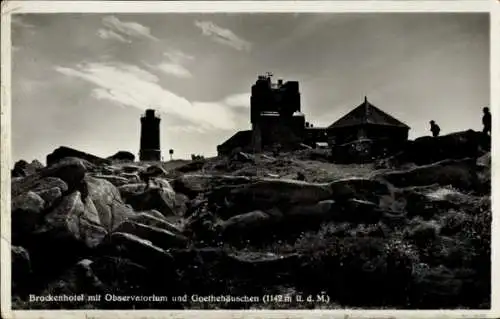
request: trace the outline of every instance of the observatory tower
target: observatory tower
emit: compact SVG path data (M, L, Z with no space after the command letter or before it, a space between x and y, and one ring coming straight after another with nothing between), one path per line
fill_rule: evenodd
M144 114L141 118L141 131L140 146L139 157L140 161L161 161L160 138L160 118L155 115L155 110L151 109L147 109Z

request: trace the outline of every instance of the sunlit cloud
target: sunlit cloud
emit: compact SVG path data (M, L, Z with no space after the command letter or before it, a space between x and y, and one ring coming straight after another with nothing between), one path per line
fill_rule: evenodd
M201 29L203 34L209 37L215 41L222 44L227 45L237 50L244 51L242 50L249 51L251 48L251 43L238 36L230 30L221 27L210 21L195 21L195 26Z
M186 68L179 64L164 62L166 63L160 63L157 67L159 70L165 73L173 75L180 78L188 78L192 77L192 75L189 70L186 69Z
M233 107L242 108L248 108L250 105L250 100L251 94L249 93L241 93L239 94L234 94L229 96L224 99L224 103L229 106Z
M191 72L183 65L195 59L194 57L183 52L178 50L170 50L162 54L166 58L161 62L155 66L145 63L149 68L156 69L166 74L174 76L180 78L191 78L192 76Z
M56 71L70 77L80 78L97 86L91 94L95 99L109 100L120 106L133 107L143 110L153 108L164 114L170 114L191 123L184 128L195 127L197 131L215 129L232 130L237 128L238 118L232 107L223 101L205 102L190 101L160 86L158 77L134 65L119 63L85 63L72 68L60 66L55 67Z
M116 35L123 37L121 38L128 37L140 39L149 39L155 41L159 41L159 39L155 37L151 34L151 30L147 27L135 22L126 22L121 20L114 16L107 16L102 19L103 25L111 32ZM112 39L116 39L115 35Z
M116 40L123 43L131 43L132 41L128 39L125 38L119 34L111 30L102 28L97 31L97 34L100 38L105 39L109 39Z
M163 53L164 56L174 63L181 64L194 60L194 56L189 55L179 50L170 50Z

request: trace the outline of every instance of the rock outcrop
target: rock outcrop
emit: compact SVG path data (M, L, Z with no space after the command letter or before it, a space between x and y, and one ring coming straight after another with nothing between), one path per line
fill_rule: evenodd
M93 294L180 296L184 294L211 295L323 294L329 295L330 302L326 304L318 300L307 307L439 308L443 306L457 308L489 307L491 232L491 158L482 138L473 131L432 140L422 139L414 141L412 148L398 158L399 164L376 171L371 165L338 165L321 156L312 158L303 151L271 155L236 153L227 158L196 159L190 163L132 163L124 157L104 160L65 149L55 152L47 167L19 162L11 186L13 304L15 309L66 308L72 309L223 308L242 309L284 306L280 303L264 305L260 302L216 302L199 303L188 301L140 302L136 301L122 302L99 301L62 304L27 302L28 294ZM419 154L426 147L436 147L436 154ZM304 304L291 302L286 307L304 308ZM410 163L407 169L400 164Z

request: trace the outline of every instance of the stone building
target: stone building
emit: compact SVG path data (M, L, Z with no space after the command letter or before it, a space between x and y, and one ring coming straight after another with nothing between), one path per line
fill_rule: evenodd
M251 90L250 109L250 116L251 130L240 131L221 144L217 148L219 155L228 154L237 149L252 152L259 152L272 149L278 147L282 150L290 150L295 148L303 142L305 131L305 117L300 111L301 109L299 83L295 81L284 82L280 79L275 83L272 82L270 73L264 76L259 76Z
M384 112L369 102L365 96L364 102L328 127L316 127L305 121L305 117L301 110L301 95L298 82L278 80L277 83L273 83L270 74L263 76L259 76L256 82L252 87L250 103L250 115L251 129L238 132L216 148L219 155L228 155L236 150L248 152L258 152L274 150L278 147L284 151L288 151L304 147L304 144L314 148L319 144L326 144L339 151L339 146L361 141L364 146L369 145L367 153L378 152L377 147L382 147L382 153L400 147L408 138L409 127L405 124Z

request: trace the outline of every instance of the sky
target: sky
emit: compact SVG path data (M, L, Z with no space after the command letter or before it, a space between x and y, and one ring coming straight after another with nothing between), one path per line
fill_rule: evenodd
M156 109L161 117L161 153L167 160L169 148L174 150L174 158L189 158L191 154L216 155L216 147L239 130L250 128L249 111L251 86L260 74L272 72L275 78L299 81L302 108L307 120L317 127L329 125L363 102L365 95L371 103L410 126L410 139L429 134L429 120L436 120L444 134L471 128L481 130L481 109L490 104L489 19L486 13L302 13L188 14L184 13L130 14L55 13L12 15L12 160L44 160L58 146L68 146L106 158L122 149L138 155L140 134L140 117L148 107Z

